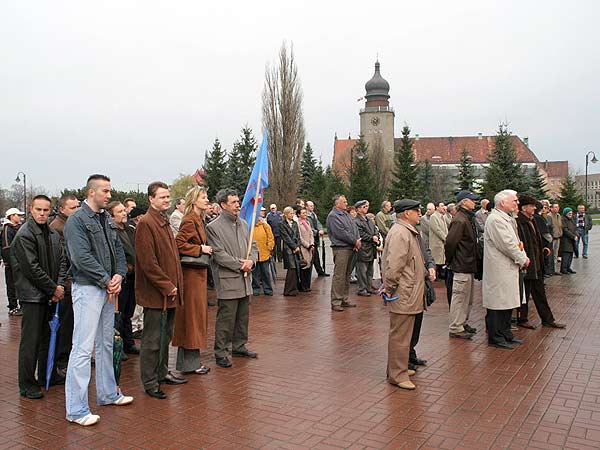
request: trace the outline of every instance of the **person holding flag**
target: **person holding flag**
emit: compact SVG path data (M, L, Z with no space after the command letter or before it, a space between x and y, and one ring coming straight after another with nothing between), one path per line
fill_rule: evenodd
M228 350L231 343L233 357L257 358L257 353L249 350L246 346L248 340L249 302L252 291L251 272L258 258L258 250L253 238L254 229L262 202L263 193L268 184L267 134L265 133L241 206L237 192L232 189L223 189L216 193L216 201L222 209L221 215L206 226L207 243L214 249L211 265L217 293L218 307L215 328L215 339L214 350L216 364L224 369L232 366Z

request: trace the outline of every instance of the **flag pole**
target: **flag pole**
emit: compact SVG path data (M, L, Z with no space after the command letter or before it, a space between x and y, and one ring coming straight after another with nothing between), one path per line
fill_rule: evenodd
M262 172L259 172L257 182L256 190L254 198L253 212L251 222L250 230L250 234L247 248L246 259L248 259L250 255L252 247L253 237L256 220L256 213L258 205L258 199L260 192L261 180L262 176ZM244 277L248 277L248 272L244 272Z

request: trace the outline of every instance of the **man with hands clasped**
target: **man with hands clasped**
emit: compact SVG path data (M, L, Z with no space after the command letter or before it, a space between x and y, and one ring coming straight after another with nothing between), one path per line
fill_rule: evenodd
M63 299L66 274L66 261L59 234L49 228L47 223L51 205L50 199L44 195L39 195L33 198L29 220L20 228L11 244L11 266L13 270L15 286L23 312L18 362L18 372L20 395L32 399L39 399L43 397L40 387L46 381L46 366L50 333L48 322L54 310L56 303ZM36 380L36 365L38 376Z
M117 389L113 366L114 306L109 300L119 294L123 278L127 272L125 256L115 225L105 208L111 197L110 179L106 175L94 174L89 177L86 186L87 197L79 209L68 218L64 230L66 249L71 262L72 286L72 297L74 316L73 345L69 359L65 385L66 407L66 416L68 420L83 426L89 426L99 422L100 416L91 413L88 402L88 388L90 377L92 352L95 347L95 362L97 401L99 405L127 405L133 401L133 397L125 396Z

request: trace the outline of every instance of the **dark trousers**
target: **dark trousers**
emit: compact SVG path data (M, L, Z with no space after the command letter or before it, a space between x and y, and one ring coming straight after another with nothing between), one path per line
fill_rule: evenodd
M453 281L454 277L453 271L451 270L447 267L445 270L445 278L444 280L446 288L447 294L448 305L450 306L452 301Z
M511 309L505 310L497 310L487 309L486 316L485 318L488 336L488 343L493 344L493 343L508 342L512 341L514 337L511 328L511 321L512 311Z
M300 277L301 281L301 289L305 291L310 289L311 285L312 273L312 265L307 268L303 269L301 269L301 273Z
M298 277L296 269L287 269L286 275L283 294L286 295L296 295L298 292Z
M560 269L561 273L565 273L572 268L571 267L571 266L573 258L573 252L562 252L561 255L561 267Z
M283 261L283 241L280 236L276 236L274 237L275 241L275 247L274 251L275 259L280 262Z
M163 364L159 365L159 356L161 344L161 318L162 310L158 309L144 308L144 327L142 333L139 361L141 374L141 379L145 389L154 389L158 387L159 380L163 380L168 373L168 350L173 335L174 325L174 321L176 308L167 308L166 344L163 348L164 356Z
M528 306L528 301L530 297L533 299L535 306L543 324L552 324L555 320L547 300L543 279L538 280L524 280L525 292L525 299L526 303L521 305L519 309L518 322L527 322L529 309Z
M266 261L258 262L255 266L252 271L252 286L254 295L260 295L261 282L262 283L263 293L271 295L273 292L271 281L270 264L269 260Z
M423 318L423 312L415 315L415 319L411 339L410 344L409 361L414 361L417 357L415 348L419 341Z
M325 268L321 266L321 259L319 251L319 241L315 241L315 245L314 249L313 260L312 262L318 275L321 276L325 274L326 272Z
M14 309L18 307L18 303L17 298L14 282L12 270L9 266L5 266L5 279L6 287L8 302L8 309L10 310Z
M72 301L71 288L65 290L65 294L63 300L60 301L59 314L60 326L58 330L56 348L55 369L62 372L66 375L65 371L67 367L72 345L72 341L74 322L74 317Z
M238 299L218 299L218 309L216 319L214 353L216 358L227 357L230 343L233 351L244 351L248 338L249 308L249 297L246 296Z
M33 388L38 389L40 385L45 385L46 379L46 366L47 362L50 333L49 322L52 312L51 308L48 304L30 303L22 303L23 314L21 324L21 337L19 349L18 370L19 368L18 378L19 388L21 393L25 393L28 389ZM36 380L36 368L37 367L38 376Z
M120 293L118 298L120 315L119 331L123 340L123 348L126 353L130 349L135 345L132 329L132 319L135 309L136 304L135 295L135 277L131 275L128 275Z

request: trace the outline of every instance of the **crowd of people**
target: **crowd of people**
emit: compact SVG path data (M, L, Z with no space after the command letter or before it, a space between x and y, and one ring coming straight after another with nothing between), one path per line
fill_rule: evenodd
M581 204L577 212L541 201L506 190L498 193L492 202L484 198L475 212L479 197L470 191L458 192L455 204L428 204L423 216L419 200L384 201L376 214L370 213L370 202L364 199L349 206L345 195L336 195L324 229L315 212L315 203L301 199L280 211L275 204L261 209L253 229L240 217L240 198L234 190L222 189L211 204L204 186L195 186L175 202L172 212L169 187L160 181L148 185L148 210L138 207L133 199L111 202L111 185L108 176L96 174L88 178L83 202L71 195L60 197L52 220L52 200L41 194L32 199L28 220L22 223L23 212L14 207L7 211L1 238L10 316L22 316L18 364L18 383L21 396L39 400L47 377L51 385L65 384L66 419L83 426L93 425L101 418L90 410L87 392L94 362L97 405L128 405L134 401L120 390L113 352L116 334L122 341L121 360L139 354L140 377L147 395L157 399L168 398L161 385L185 385L188 376L209 374L210 368L201 362L201 350L208 347L208 289L216 289L217 309L214 331L214 355L217 366L230 369L233 357L258 358L247 346L250 296L274 296L276 263L281 261L286 272L282 295L292 297L311 290L314 266L317 277L327 277L323 241L326 230L332 250L331 311L340 313L358 305L350 301L350 284L357 283L356 296L381 296L388 310L390 319L387 381L404 389L415 389L410 377L425 361L416 354L424 311L435 300L434 280L444 280L449 302L449 337L470 340L478 331L468 323L477 280L481 280L489 346L508 350L523 342L511 333L517 327L536 328L529 320L528 300L531 296L544 327L565 328L554 319L545 291L544 277L574 274L570 261L579 255L579 242L583 243L582 258L588 257L588 234L593 222ZM56 309L60 323L54 349L50 349L50 319ZM168 353L171 342L177 349L175 371L168 368Z

